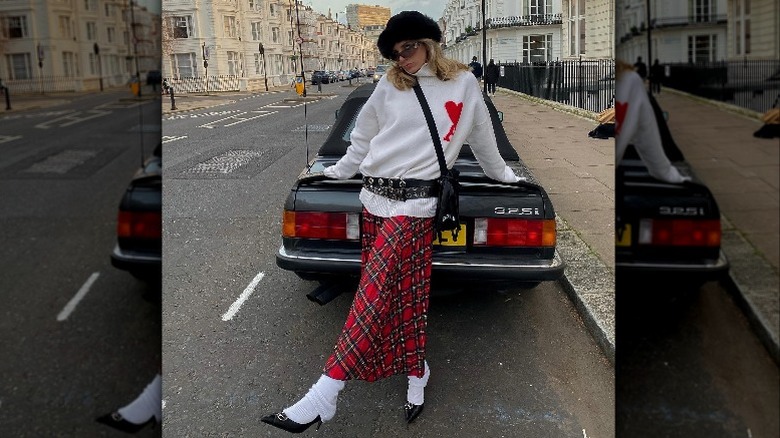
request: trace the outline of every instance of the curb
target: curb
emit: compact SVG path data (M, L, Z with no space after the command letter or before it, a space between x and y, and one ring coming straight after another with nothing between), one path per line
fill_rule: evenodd
M558 215L556 219L558 230L558 247L562 257L566 263L564 275L559 281L574 304L586 327L611 364L615 366L615 293L614 270L606 266L568 224Z
M547 100L520 92L504 88L497 87L497 91L499 90L507 94L512 95L543 105L550 107L559 111L569 113L588 120L598 122L598 113L576 107L553 101Z

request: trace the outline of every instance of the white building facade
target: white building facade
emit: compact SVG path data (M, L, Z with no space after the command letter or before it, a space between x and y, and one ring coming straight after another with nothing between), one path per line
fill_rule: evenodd
M375 57L376 50L361 33L315 11L300 1L293 3L281 0L163 0L162 62L163 76L178 81L194 78L217 77L215 87L225 86L239 90L257 90L266 85L275 86L290 84L303 71L307 77L314 70L345 70L363 67Z
M98 90L102 84L107 87L125 85L132 75L140 72L142 80L146 71L159 69L159 17L142 7L133 6L131 15L130 4L122 1L74 0L8 0L0 2L0 78L17 92Z

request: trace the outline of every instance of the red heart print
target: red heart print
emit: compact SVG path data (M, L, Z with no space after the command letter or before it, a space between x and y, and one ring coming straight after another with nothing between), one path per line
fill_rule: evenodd
M456 104L455 102L451 101L447 101L445 104L445 108L453 124L449 131L442 139L449 142L454 133L461 115L463 108L463 103L461 102Z

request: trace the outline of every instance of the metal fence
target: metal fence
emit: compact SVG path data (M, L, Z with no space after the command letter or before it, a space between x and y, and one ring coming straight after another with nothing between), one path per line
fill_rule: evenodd
M499 68L503 71L503 75L499 77L497 85L506 88L544 99L555 101L595 112L599 112L611 106L615 91L615 64L613 59L579 59L528 64L518 63L499 63Z
M15 94L45 93L58 92L66 92L80 90L81 78L57 76L44 76L39 78L24 79L4 80L4 84Z
M170 86L172 86L177 94L205 92L208 91L222 92L227 91L240 91L240 78L235 75L221 75L217 76L208 76L208 86L204 77L180 77L166 78Z
M667 65L666 73L662 80L662 85L709 99L725 102L744 108L760 112L764 112L770 109L780 93L780 60L744 60L689 64L684 63Z

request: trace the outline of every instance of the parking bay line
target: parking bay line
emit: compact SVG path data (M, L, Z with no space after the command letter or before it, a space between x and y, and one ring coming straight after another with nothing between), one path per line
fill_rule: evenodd
M82 286L76 294L66 305L58 315L57 317L57 321L62 321L66 320L76 307L81 300L83 299L99 276L99 272L94 272L87 280Z
M241 294L237 300L230 306L227 312L222 315L222 320L227 321L231 320L239 310L243 304L249 297L253 292L257 285L262 279L264 276L264 272L261 272L256 275L252 281L245 289Z

